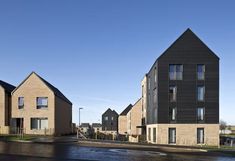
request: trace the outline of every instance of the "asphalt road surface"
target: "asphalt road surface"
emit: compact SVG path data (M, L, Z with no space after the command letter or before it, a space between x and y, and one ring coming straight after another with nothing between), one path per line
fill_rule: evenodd
M105 148L83 147L80 146L76 143L50 144L30 143L0 142L0 161L68 161L81 160L88 161L86 160L109 161L235 161L235 158L229 157L207 156L188 155L170 154L165 153L161 152L151 151L131 150L127 149L113 149Z

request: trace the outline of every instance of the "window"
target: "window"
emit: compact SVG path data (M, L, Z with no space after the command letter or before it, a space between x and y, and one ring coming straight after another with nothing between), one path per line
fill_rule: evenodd
M205 78L205 65L200 64L198 65L197 66L197 79L200 80L204 80Z
M204 142L204 128L197 128L197 144L203 144Z
M151 128L148 128L148 140L151 141Z
M111 117L111 120L114 120L114 117Z
M156 103L157 103L157 89L156 87L153 91L153 102Z
M24 107L24 97L19 97L18 100L18 109L23 109Z
M176 96L177 98L176 94L177 96L177 90L176 86L170 86L169 88L169 92L170 102L175 102L176 100Z
M170 108L170 117L171 121L175 121L176 119L176 108L174 107L172 108Z
M152 88L151 87L151 77L149 77L148 82L148 89Z
M48 129L48 119L46 118L31 118L31 130L35 129L38 130Z
M176 129L174 128L169 128L169 144L175 144L176 142Z
M156 142L156 128L153 128L153 142L157 143Z
M107 121L108 120L108 116L107 115L104 119Z
M37 109L48 108L48 98L46 97L37 97Z
M183 78L183 65L178 65L170 64L169 67L169 79L172 80L182 80Z
M157 80L157 70L155 66L154 71L154 81L156 84Z
M197 120L199 121L203 121L204 119L205 109L203 107L199 107L198 109L197 107Z
M200 101L204 101L205 95L205 87L203 86L198 86L197 91L197 100Z

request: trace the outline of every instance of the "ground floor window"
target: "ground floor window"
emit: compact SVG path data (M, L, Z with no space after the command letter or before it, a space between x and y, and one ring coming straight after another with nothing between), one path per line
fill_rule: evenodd
M203 144L204 142L204 128L197 128L197 144Z
M175 144L176 142L176 128L169 128L169 144Z
M148 128L148 140L151 141L151 128Z
M153 142L156 142L156 128L153 128Z
M31 130L35 129L38 130L48 129L48 119L46 118L31 118Z

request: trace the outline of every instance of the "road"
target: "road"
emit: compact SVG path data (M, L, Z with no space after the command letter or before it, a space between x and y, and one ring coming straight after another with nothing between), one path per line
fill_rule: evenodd
M30 143L3 142L0 142L0 161L10 161L14 160L21 161L66 161L83 160L112 161L156 161L234 161L235 158L229 157L207 156L191 154L192 155L184 155L180 154L168 153L153 151L144 151L138 150L106 148L84 147L76 143L58 143L52 144Z

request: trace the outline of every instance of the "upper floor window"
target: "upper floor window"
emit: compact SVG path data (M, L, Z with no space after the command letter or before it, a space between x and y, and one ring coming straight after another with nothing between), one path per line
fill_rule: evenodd
M24 107L24 97L19 97L18 100L18 109L23 109Z
M157 103L157 89L156 87L153 91L153 102L156 103Z
M157 70L155 66L154 71L154 81L156 84L157 80Z
M197 89L197 100L200 101L204 101L205 97L205 87L203 86L198 86Z
M104 119L107 121L108 120L108 116L107 115Z
M152 88L151 87L151 77L149 77L148 82L148 89Z
M37 109L46 108L48 108L48 98L46 97L37 97Z
M114 117L111 117L111 120L114 120Z
M175 121L176 119L176 107L172 107L174 108L170 108L170 117L171 121Z
M200 80L204 80L205 78L205 65L201 64L197 65L197 79Z
M169 98L171 102L175 102L176 100L177 94L177 90L176 86L170 86L169 89Z
M182 80L183 78L183 65L178 65L170 64L169 67L169 79L172 80Z
M203 107L199 107L198 109L197 107L197 120L199 121L203 121L204 119L204 117L205 111Z

